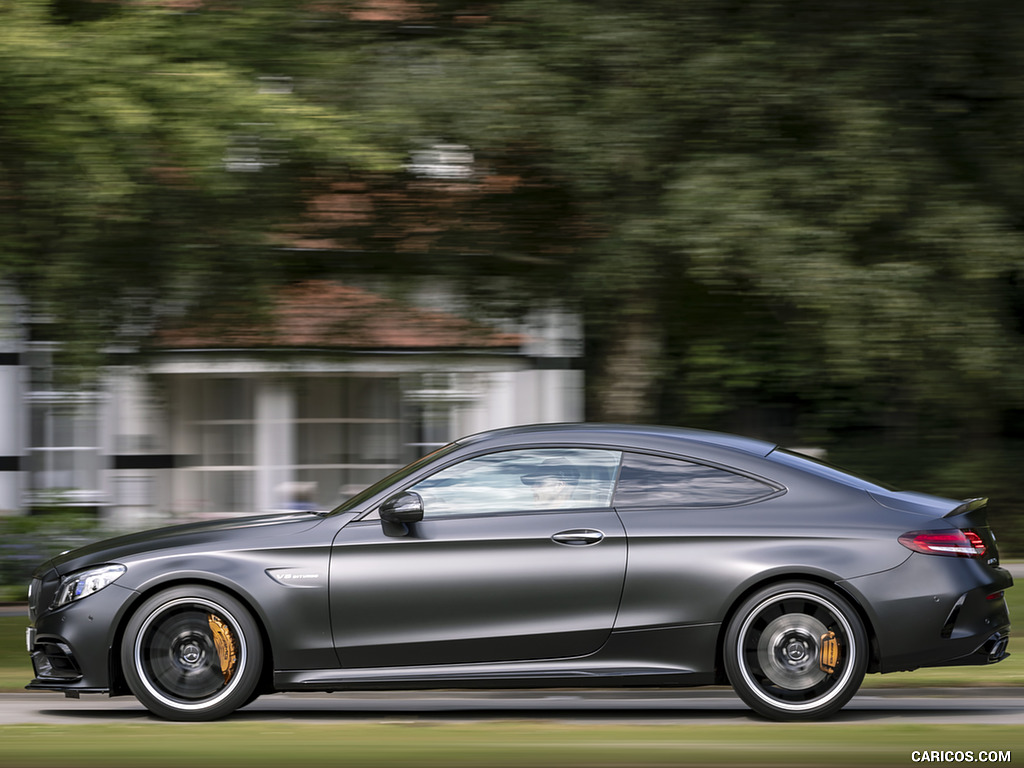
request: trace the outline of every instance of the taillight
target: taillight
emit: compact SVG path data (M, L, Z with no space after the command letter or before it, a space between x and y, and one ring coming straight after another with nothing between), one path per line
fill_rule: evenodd
M986 546L980 536L973 531L953 530L945 531L923 531L909 532L899 537L900 543L913 551L926 554L961 557L982 557L986 551Z

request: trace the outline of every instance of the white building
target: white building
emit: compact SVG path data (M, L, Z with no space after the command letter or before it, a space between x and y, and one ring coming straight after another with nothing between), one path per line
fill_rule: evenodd
M96 509L113 523L130 526L171 517L183 519L304 506L326 508L419 455L464 434L512 424L582 420L581 330L574 315L556 310L538 311L510 332L434 310L424 310L356 287L318 280L283 289L263 322L221 320L214 326L185 325L159 333L156 352L141 363L110 366L95 393L59 391L53 384L52 345L32 340L22 307L10 294L0 301L0 416L7 427L0 431L0 511L15 512L66 505Z

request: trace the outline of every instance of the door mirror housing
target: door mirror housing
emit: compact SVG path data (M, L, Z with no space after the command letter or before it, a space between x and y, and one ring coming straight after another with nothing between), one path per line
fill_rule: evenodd
M419 493L412 491L405 491L386 499L380 507L379 515L382 520L394 523L414 523L423 520L423 500Z

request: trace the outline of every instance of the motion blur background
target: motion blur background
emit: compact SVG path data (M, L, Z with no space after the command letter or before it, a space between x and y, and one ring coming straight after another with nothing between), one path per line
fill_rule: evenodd
M329 508L358 488L459 434L518 423L583 419L674 424L737 432L820 451L830 460L901 486L956 497L987 496L1004 555L1024 551L1024 7L1012 0L903 1L543 0L293 0L17 0L0 8L0 581L21 590L25 571L52 550L115 530L270 509Z

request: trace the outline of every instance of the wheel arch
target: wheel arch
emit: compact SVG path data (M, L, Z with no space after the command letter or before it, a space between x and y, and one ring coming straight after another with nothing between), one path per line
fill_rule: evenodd
M750 581L734 594L719 627L715 648L715 676L717 684L729 684L725 674L724 661L724 649L726 633L741 605L754 593L777 584L788 582L807 582L832 590L844 599L856 610L864 628L868 640L869 654L867 672L874 672L878 670L879 654L876 630L870 614L863 605L859 595L844 587L841 580L825 573L814 571L786 571L772 573Z

